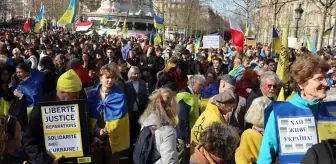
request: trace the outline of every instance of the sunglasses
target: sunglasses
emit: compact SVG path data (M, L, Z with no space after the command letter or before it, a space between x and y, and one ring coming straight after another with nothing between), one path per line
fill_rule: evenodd
M273 85L270 84L266 85L270 90L272 87L275 89L277 88L277 85Z

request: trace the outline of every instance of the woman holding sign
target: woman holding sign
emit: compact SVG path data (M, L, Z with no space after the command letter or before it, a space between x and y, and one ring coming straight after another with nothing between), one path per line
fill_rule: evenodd
M272 102L265 110L265 130L257 164L269 164L273 162L278 155L281 164L290 163L300 163L303 156L310 147L318 142L318 139L324 138L320 132L322 129L319 125L320 121L327 121L334 122L335 120L327 111L322 101L326 96L326 90L327 86L326 73L329 69L329 65L324 60L317 56L307 54L299 57L293 64L290 70L290 74L293 82L295 82L299 90L288 102ZM270 113L269 117L267 117L268 113Z

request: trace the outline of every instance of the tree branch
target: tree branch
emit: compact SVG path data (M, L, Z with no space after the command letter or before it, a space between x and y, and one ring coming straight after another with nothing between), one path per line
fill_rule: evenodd
M276 14L278 14L279 13L281 9L286 3L284 3L277 9Z
M235 5L246 11L247 11L245 7L241 5L237 2L235 1L237 0L231 0Z
M235 11L229 10L228 11L232 13L243 17L246 18L246 15L240 13Z

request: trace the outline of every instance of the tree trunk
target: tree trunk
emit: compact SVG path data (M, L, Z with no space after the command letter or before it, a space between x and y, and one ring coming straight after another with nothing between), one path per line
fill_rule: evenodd
M276 29L276 22L277 8L277 4L276 2L273 6L273 24Z
M335 31L336 33L335 26L332 30L331 37L331 45L334 45L335 41ZM333 21L332 25L336 25L336 16L334 16L332 21ZM336 14L336 9L334 9L334 14Z
M322 17L323 16L321 24L322 25L320 30L319 32L319 36L317 50L320 50L322 48L323 42L323 35L325 28L325 23L327 15L328 8L324 8L323 11Z

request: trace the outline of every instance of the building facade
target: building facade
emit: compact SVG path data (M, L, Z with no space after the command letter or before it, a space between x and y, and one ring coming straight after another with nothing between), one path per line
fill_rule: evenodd
M298 36L297 38L299 43L305 44L305 36L309 36L315 46L317 46L318 42L318 36L331 26L335 25L336 17L336 11L335 7L328 11L326 18L325 24L325 28L326 29L322 30L323 14L320 7L319 9L316 4L309 0L295 0L289 2L279 0L277 4L273 3L269 0L261 0L260 7L257 12L257 16L254 20L254 31L256 32L257 38L260 42L265 43L270 43L272 38L272 28L274 20L274 16L276 17L276 21L275 26L280 36L282 33L282 29L289 25L289 37L295 37L296 23L295 14L295 10L301 3L301 7L304 11L302 15L301 19L298 24ZM333 44L335 30L334 29L329 37L323 39L322 47L329 43L330 45ZM274 15L275 5L277 9L278 13Z

